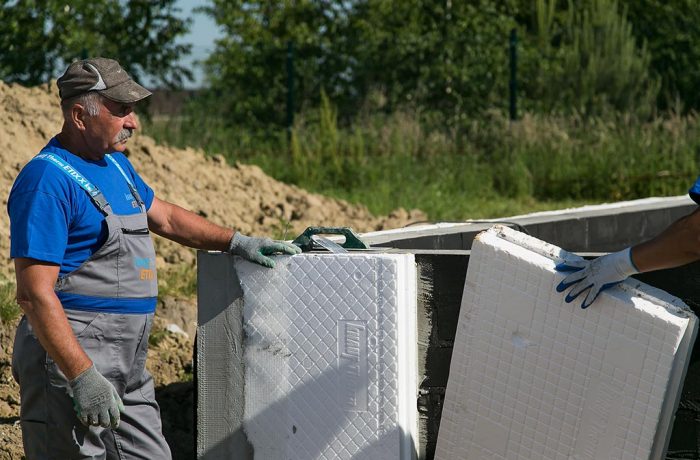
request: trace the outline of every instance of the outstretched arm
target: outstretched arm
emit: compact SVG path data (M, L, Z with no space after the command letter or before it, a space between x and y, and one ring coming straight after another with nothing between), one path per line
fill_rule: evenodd
M148 212L149 228L155 233L184 245L199 249L216 250L229 252L265 266L274 267L274 261L267 256L275 253L296 254L302 251L297 247L286 243L265 238L249 237L235 232L231 229L220 226L194 213L168 202L155 198Z
M585 308L591 305L602 291L624 280L632 274L676 267L700 260L700 208L689 215L678 220L657 236L641 244L591 260L570 260L558 265L557 270L570 273L555 287L558 292L568 291L565 300L570 302L582 295L581 307Z
M676 221L655 238L633 247L631 252L633 261L640 272L646 272L656 270L676 267L700 260L700 208L692 213Z
M147 213L149 226L154 233L187 246L199 249L227 251L230 241L234 234L232 229L220 226L196 214L181 207L154 197L153 203Z

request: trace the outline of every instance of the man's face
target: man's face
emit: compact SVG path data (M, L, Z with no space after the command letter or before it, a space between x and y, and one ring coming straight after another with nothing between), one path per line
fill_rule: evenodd
M86 127L85 134L87 143L92 153L103 155L115 151L123 152L126 148L127 140L138 127L137 119L133 110L134 106L130 104L126 104L115 102L102 97L102 102L98 116L86 118Z

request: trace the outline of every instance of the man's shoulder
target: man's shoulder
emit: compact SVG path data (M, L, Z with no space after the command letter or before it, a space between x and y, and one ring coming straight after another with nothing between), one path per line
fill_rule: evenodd
M21 170L16 179L12 189L12 193L35 192L41 192L58 195L64 195L68 192L70 185L69 177L55 165L47 161L40 157L33 157Z

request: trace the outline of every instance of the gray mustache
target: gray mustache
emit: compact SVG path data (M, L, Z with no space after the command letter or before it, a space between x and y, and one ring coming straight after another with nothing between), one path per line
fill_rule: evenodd
M133 133L133 129L124 128L119 132L115 138L115 142L120 142L131 137Z

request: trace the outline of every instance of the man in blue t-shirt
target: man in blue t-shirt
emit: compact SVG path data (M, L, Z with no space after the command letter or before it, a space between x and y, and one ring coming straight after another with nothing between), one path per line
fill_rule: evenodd
M17 299L25 314L17 328L13 358L13 373L20 386L21 402L20 420L27 459L110 458L166 459L172 457L163 437L153 381L144 366L157 295L155 256L150 231L193 248L227 251L272 268L275 262L265 256L275 253L295 254L301 251L295 246L265 238L247 237L156 197L122 153L137 126L133 105L152 94L132 80L115 60L95 58L72 63L58 82L64 122L61 132L49 141L46 147L20 171L7 200L11 226L11 255L16 265Z
M557 292L569 291L564 299L568 304L578 297L582 297L581 308L587 308L595 301L601 291L620 283L633 274L677 267L700 260L700 208L690 214L677 220L656 237L634 246L590 260L579 258L566 260L557 265L556 269L567 274L556 288ZM700 177L689 191L690 198L700 205Z

